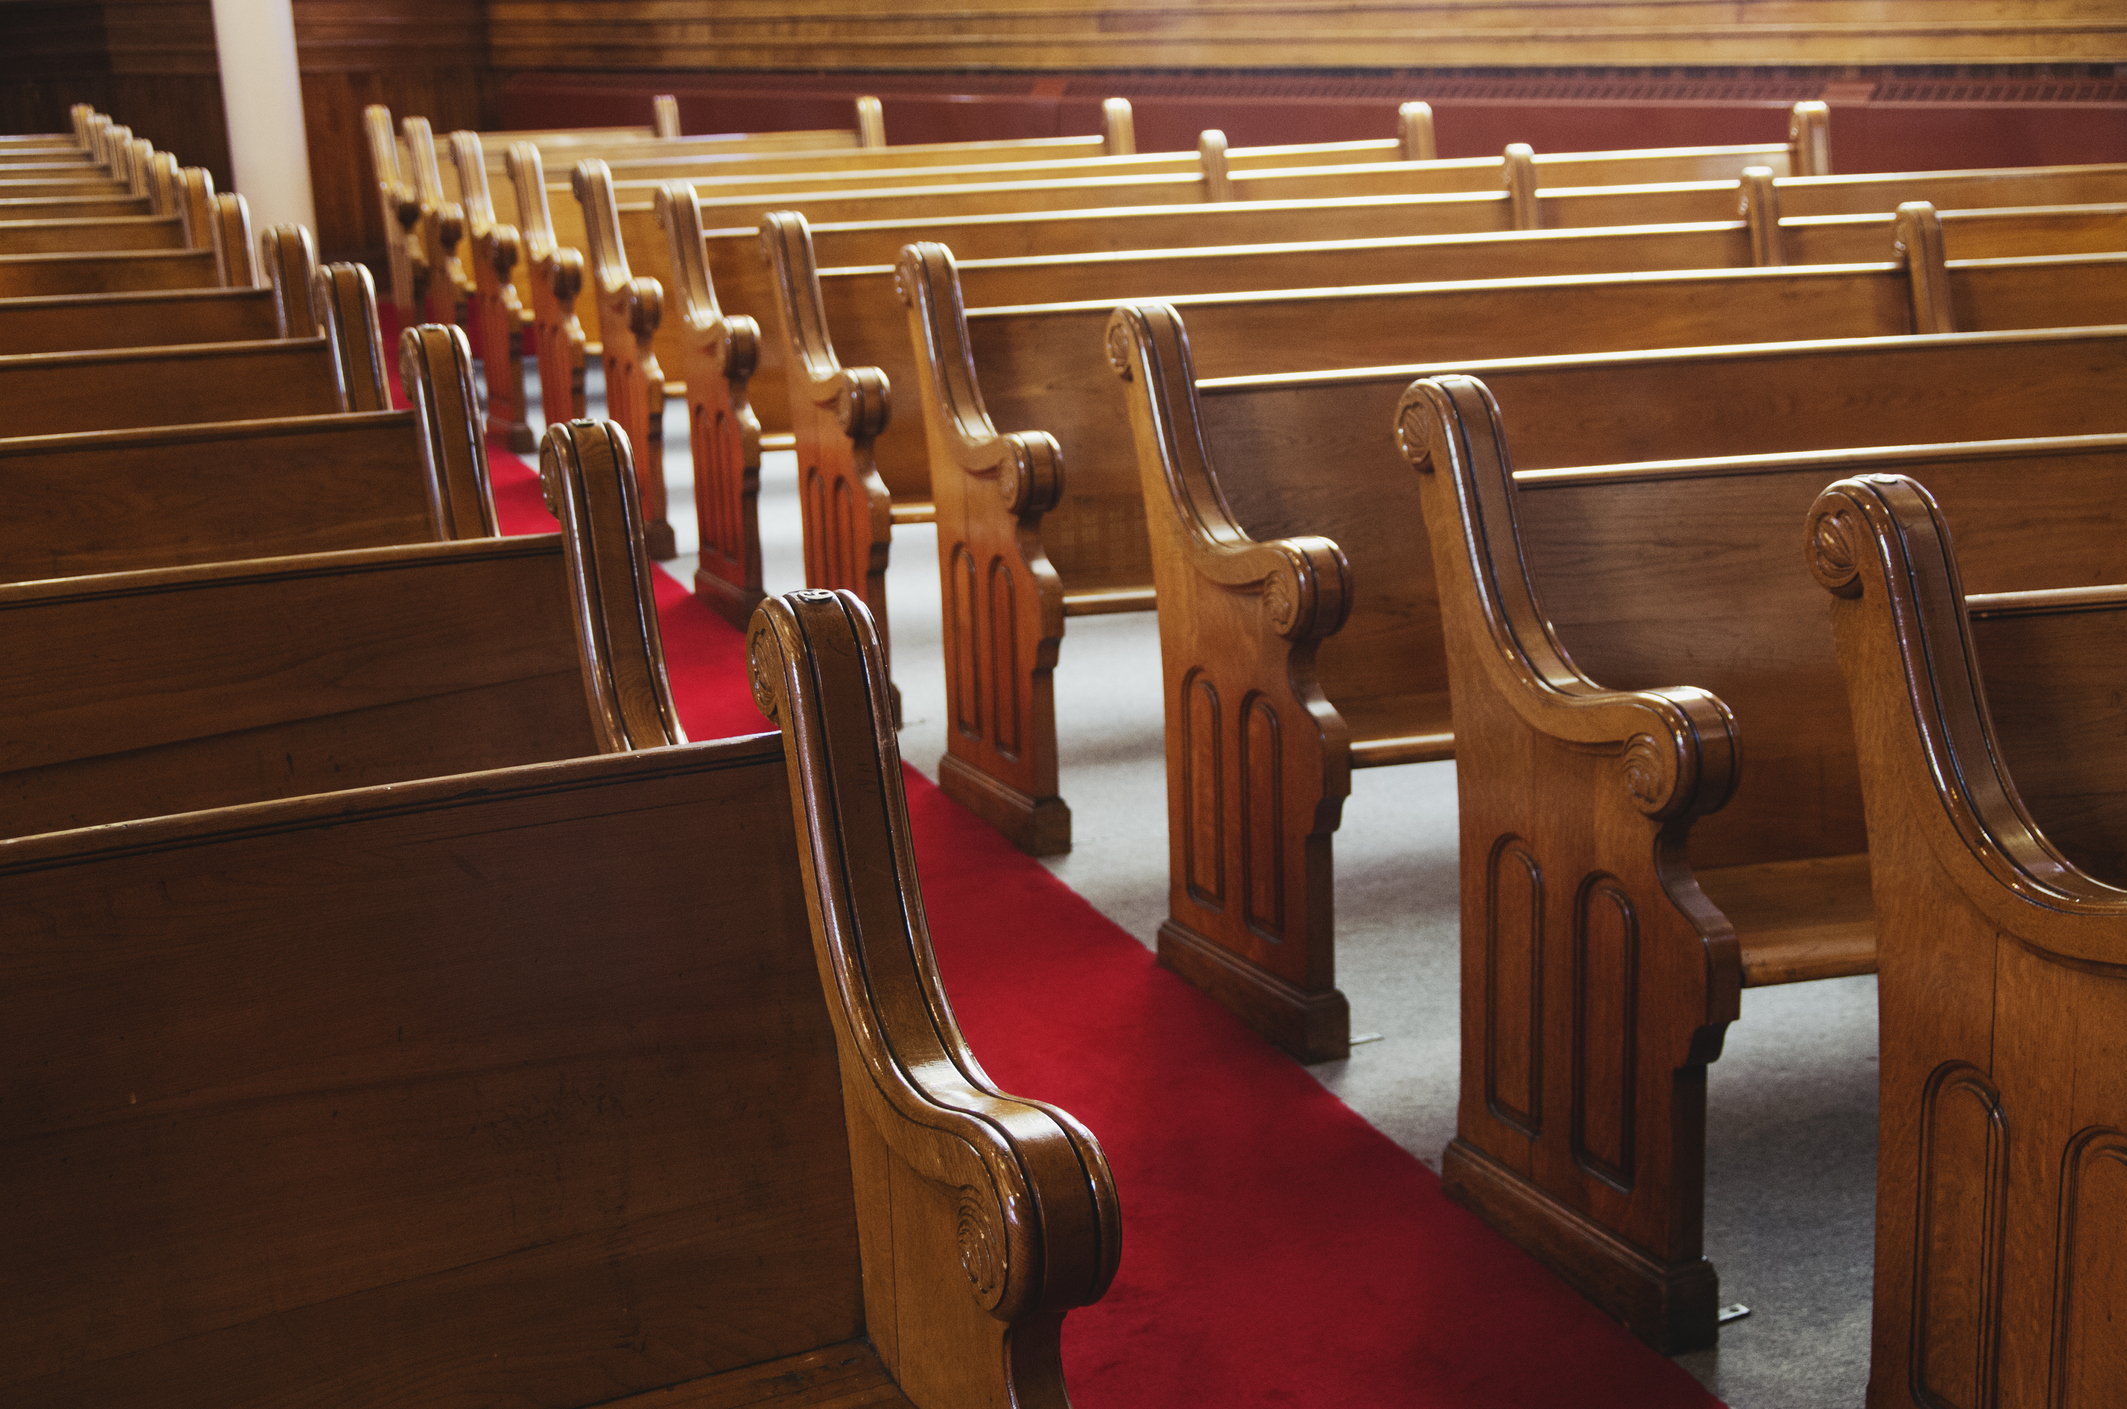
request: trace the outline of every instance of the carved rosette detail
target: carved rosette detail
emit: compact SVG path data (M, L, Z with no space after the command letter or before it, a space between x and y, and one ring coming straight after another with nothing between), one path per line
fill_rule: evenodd
M1001 500L1008 511L1017 514L1024 509L1028 486L1030 468L1026 447L1016 440L1011 443L1011 453L1000 461L996 476L996 485Z
M1673 784L1672 760L1665 749L1649 734L1637 734L1628 741L1622 757L1622 773L1627 793L1642 813L1653 814L1659 812L1669 799Z
M1395 431L1395 441L1399 453L1416 468L1426 471L1432 469L1430 448L1432 419L1428 405L1422 397L1407 393L1398 413Z
M1131 337L1125 318L1115 315L1110 320L1107 328L1105 343L1107 354L1113 368L1119 377L1126 382L1133 379Z
M761 616L756 615L750 625L747 653L749 683L756 706L770 722L779 724L781 653L773 631Z
M1272 626L1280 635L1290 636L1299 617L1301 593L1295 570L1289 562L1281 564L1264 579L1261 598L1263 611Z
M1810 571L1817 581L1829 591L1840 597L1857 597L1861 591L1855 528L1851 511L1846 509L1819 510L1813 517L1808 534L1808 556Z
M994 1309L1001 1299L1005 1274L1004 1237L988 1201L972 1186L962 1186L958 1192L956 1232L962 1268L977 1299L985 1308Z

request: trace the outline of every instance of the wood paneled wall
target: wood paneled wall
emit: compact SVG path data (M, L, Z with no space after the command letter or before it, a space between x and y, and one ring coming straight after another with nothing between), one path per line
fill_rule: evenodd
M0 0L0 131L67 131L71 104L89 102L188 164L206 167L224 190L230 181L228 146L209 0Z
M990 68L1065 69L1462 66L1935 64L2097 62L2127 59L2127 9L2115 0L1672 0L1561 5L1554 0L1178 0L987 0L982 4L864 0L721 0L705 5L666 0L489 0L493 58L500 69Z
M461 127L479 130L497 127L484 0L292 0L321 252L325 258L376 258L385 240L361 127L362 108L380 102L397 116L425 116L439 135Z

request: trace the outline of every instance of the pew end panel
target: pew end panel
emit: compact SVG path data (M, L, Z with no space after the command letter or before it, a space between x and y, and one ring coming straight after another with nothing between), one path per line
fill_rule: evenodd
M1442 1160L1447 1189L1665 1354L1715 1342L1718 1280L1702 1252L1705 1074L1740 1006L1741 966L1734 931L1701 893L1682 856L1690 822L1724 805L1734 785L1738 748L1728 708L1702 689L1606 690L1581 672L1554 634L1516 536L1516 490L1494 400L1476 379L1446 375L1414 382L1397 411L1397 446L1419 471L1440 599L1455 727L1463 864L1463 1072L1457 1136Z
M899 1383L915 1403L1064 1404L1058 1335L1064 1311L1097 1300L1112 1282L1120 1254L1120 1227L1113 1179L1097 1141L1071 1117L1052 1107L999 1094L960 1035L938 976L920 901L881 642L854 594L807 589L763 604L747 642L756 701L783 731L820 979L829 999L843 1079L863 1262L865 1327Z
M604 161L592 157L575 165L571 185L584 213L588 239L587 254L597 318L608 416L624 430L636 454L635 464L649 550L658 560L677 557L676 538L668 519L663 472L665 377L653 343L664 313L664 290L658 280L633 276L622 240L609 170Z
M797 456L807 586L855 591L865 602L883 641L890 642L885 584L894 508L893 494L878 473L874 445L889 423L891 389L884 375L872 367L843 368L826 325L806 219L796 212L774 211L762 219L759 249L775 289L788 415Z
M1064 467L1056 441L1042 432L1001 434L990 420L977 387L952 255L943 245L919 242L902 250L896 286L907 308L929 450L946 646L948 750L939 765L940 786L1030 855L1056 854L1070 849L1070 810L1059 794L1052 672L1065 625L1063 586L1042 545L1038 524L1062 495ZM872 549L882 568L891 527L890 499L880 484L872 513ZM884 392L884 376L865 368Z
M525 258L529 267L532 302L532 332L541 390L543 418L549 423L584 418L587 406L585 387L587 339L575 306L585 278L583 251L557 241L543 173L543 159L536 144L518 141L507 150L506 165L517 200Z
M402 385L421 428L421 459L429 492L432 533L436 540L497 536L498 530L486 455L481 437L469 346L461 329L426 323L401 332L399 352Z
M431 126L425 117L407 117L401 122L411 163L418 212L409 236L421 246L426 270L422 307L429 321L455 326L465 324L475 291L461 257L468 219L462 204L446 195Z
M561 525L586 698L600 747L608 753L686 742L666 676L653 577L635 487L638 482L624 432L613 421L575 422L549 428L542 442L539 470L547 505Z
M1159 594L1170 856L1169 915L1159 931L1159 961L1198 985L1301 1061L1335 1060L1349 1055L1349 1004L1334 984L1330 840L1350 788L1351 738L1345 719L1324 695L1314 670L1316 651L1348 618L1355 583L1339 545L1320 535L1259 539L1237 523L1209 458L1196 413L1193 371L1180 317L1166 304L1135 304L1117 308L1108 327L1113 368L1125 380L1152 543L1155 588Z
M496 444L520 455L538 448L529 425L525 394L525 346L530 316L516 282L523 252L519 229L498 214L478 133L458 129L448 137L460 188L472 289L469 317L478 334L487 390L486 434Z
M420 197L402 171L399 156L399 142L389 109L377 103L365 107L362 115L365 143L379 204L382 228L385 234L393 300L404 325L417 321L425 298L426 256L410 233L420 220Z
M750 382L759 359L760 335L758 321L742 315L726 317L718 303L692 187L676 180L658 188L655 211L671 247L681 351L677 366L686 389L687 424L699 534L699 563L694 584L696 595L732 624L743 626L764 597L758 510L762 427L751 403Z
M1989 697L2028 717L2054 704L2089 717L2086 678L2114 660L2127 591L2119 587L1967 597L1947 517L1914 479L1876 474L1832 483L1811 510L1805 539L1812 576L1831 593L1830 615L1858 733L1880 935L1881 1109L1870 1406L1962 1397L1969 1402L2099 1403L2127 1372L2127 1358L2108 1320L2123 1294L2117 1251L2127 1236L2120 1195L2127 1148L2127 896L2070 860L2078 818L2046 823L2017 787L2024 765L2058 748L2060 733L2022 756ZM2117 785L2118 724L2108 718L2082 742L2103 738L2101 787Z

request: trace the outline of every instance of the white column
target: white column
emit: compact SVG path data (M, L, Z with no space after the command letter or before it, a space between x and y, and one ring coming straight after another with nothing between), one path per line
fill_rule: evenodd
M254 232L282 223L298 223L315 232L316 222L306 140L291 0L211 0L235 189L248 200Z

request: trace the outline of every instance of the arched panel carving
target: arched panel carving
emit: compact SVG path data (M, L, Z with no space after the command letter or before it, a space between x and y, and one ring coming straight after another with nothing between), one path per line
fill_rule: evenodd
M1285 867L1282 783L1284 758L1280 719L1269 699L1259 695L1250 698L1243 710L1240 735L1241 831L1245 921L1253 932L1280 944L1286 938Z
M1220 700L1215 684L1203 673L1193 674L1184 682L1182 704L1185 825L1183 831L1186 882L1191 899L1212 910L1222 909L1225 901L1224 882L1223 790L1224 764Z
M1520 837L1509 834L1495 842L1487 866L1486 1003L1485 1091L1491 1114L1533 1139L1540 1135L1542 1119L1542 975L1544 916L1544 884L1541 866Z
M1628 895L1612 876L1596 874L1583 883L1577 899L1574 926L1574 1024L1572 1140L1577 1163L1620 1190L1629 1192L1635 1178L1634 1159L1639 922Z
M1953 1062L1940 1067L1929 1080L1922 1102L1910 1379L1916 1401L1930 1409L1989 1409L1996 1403L2001 1257L2008 1158L2008 1130L1998 1091L1985 1073L1967 1063Z

